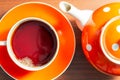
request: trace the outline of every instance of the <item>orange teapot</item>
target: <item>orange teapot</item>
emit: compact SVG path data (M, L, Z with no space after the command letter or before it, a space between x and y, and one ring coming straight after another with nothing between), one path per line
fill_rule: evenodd
M90 10L80 10L73 6L72 4L62 1L59 6L60 6L60 9L65 12L68 13L73 16L77 19L77 21L79 28L82 32L82 47L85 55L89 62L98 70L104 73L109 74L116 75L120 75L120 4L119 2L107 4L101 7L94 11ZM82 25L83 26L79 26L80 22Z

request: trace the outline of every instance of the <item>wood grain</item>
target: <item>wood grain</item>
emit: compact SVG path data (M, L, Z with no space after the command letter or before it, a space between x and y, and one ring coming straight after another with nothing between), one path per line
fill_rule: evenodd
M71 23L73 27L75 32L76 40L77 43L76 48L75 55L71 64L67 70L59 77L55 80L120 80L120 77L114 77L106 75L98 71L92 66L91 65L86 59L83 53L81 46L81 34L82 32L78 29L73 17L69 16L70 15L63 13L67 16ZM24 2L38 1L43 2L50 4L58 9L59 9L58 5L61 0L0 0L0 15L1 17L9 10L13 7ZM90 9L94 10L101 6L101 5L115 1L120 1L120 0L63 0L69 2L73 4L77 7L81 9ZM10 77L9 77L0 67L0 80L14 80Z

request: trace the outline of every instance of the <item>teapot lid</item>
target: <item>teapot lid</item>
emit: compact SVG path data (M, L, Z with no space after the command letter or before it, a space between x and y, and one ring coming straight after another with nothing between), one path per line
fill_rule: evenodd
M100 43L102 50L104 54L109 60L113 62L113 63L120 64L120 16L117 16L113 18L106 23L102 30L100 38Z

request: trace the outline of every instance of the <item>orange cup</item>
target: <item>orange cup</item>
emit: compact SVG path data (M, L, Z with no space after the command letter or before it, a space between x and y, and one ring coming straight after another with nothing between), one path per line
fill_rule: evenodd
M24 3L14 7L5 14L0 21L0 64L4 71L9 75L15 79L20 80L33 80L36 78L39 80L49 80L57 78L60 75L65 71L70 64L74 54L75 48L75 35L71 25L65 16L59 11L55 8L48 4L43 3L39 2L27 2L29 3ZM25 68L25 66L22 66L20 62L18 62L15 55L14 56L14 50L9 48L12 48L12 42L11 42L13 38L12 36L15 34L16 34L18 26L23 23L23 25L26 21L25 20L29 21L30 20L36 20L41 21L50 26L48 27L54 31L52 31L56 36L56 40L57 44L55 54L53 58L48 63L48 65L41 67L41 70L40 67L36 68L30 68L29 66ZM44 43L45 44L51 43L46 41L48 41L50 41L48 37L45 38L44 36L42 37L46 40ZM29 34L33 37L34 37L33 34ZM6 47L6 44L9 44L9 46ZM11 30L16 27L16 29L15 30ZM13 50L12 54L11 52L10 49L11 50ZM26 34L23 34L24 37ZM25 40L25 36L24 38L23 41ZM43 28L41 31L44 30ZM45 35L44 34L40 34L42 35ZM14 48L17 48L17 44L16 47ZM44 49L46 49L45 46ZM25 57L24 61L26 59ZM18 40L20 39L15 39ZM18 49L19 50L22 48ZM24 55L23 52L22 54ZM25 63L26 65L26 60ZM26 39L28 39L27 37ZM41 42L40 44L42 44ZM31 48L30 50L32 50ZM27 49L26 51L28 51ZM28 45L29 47L29 44ZM51 45L52 47L52 44Z

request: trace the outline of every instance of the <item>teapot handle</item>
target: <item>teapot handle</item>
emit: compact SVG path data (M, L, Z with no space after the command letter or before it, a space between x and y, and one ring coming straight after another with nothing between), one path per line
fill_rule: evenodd
M0 46L6 46L6 41L0 41Z

